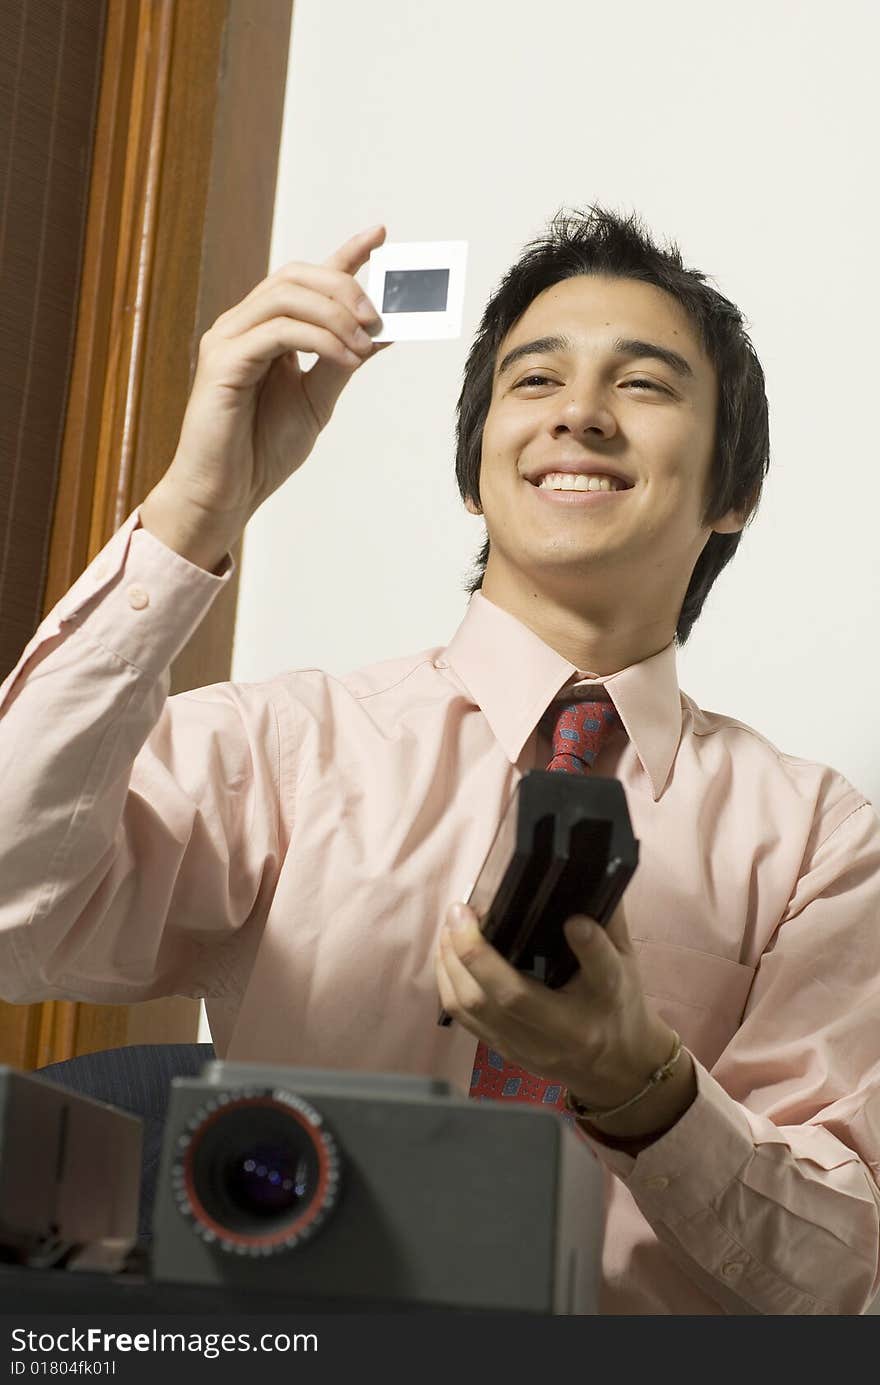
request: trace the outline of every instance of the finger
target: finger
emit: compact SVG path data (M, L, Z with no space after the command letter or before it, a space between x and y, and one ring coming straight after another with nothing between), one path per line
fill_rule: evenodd
M457 954L449 931L443 927L440 935L438 951L438 966L442 968L448 985L452 1004L446 1006L450 1013L468 1016L484 1022L492 1008L484 991Z
M283 281L306 282L329 295L340 295L340 301L348 301L353 310L357 302L367 296L353 276L368 260L371 254L385 238L385 227L368 232L360 233L320 264L296 260L287 262L258 284L242 302L246 303L270 285ZM380 316L367 297L373 316Z
M441 932L441 946L445 941L449 951L445 958L451 976L456 983L462 974L466 975L476 984L481 1000L480 1016L490 1018L497 1024L504 1016L538 1030L546 1022L548 994L545 986L520 972L509 963L484 939L477 926L473 912L469 910L468 924L462 929Z
M563 926L565 937L579 964L579 971L565 987L571 991L585 991L594 997L611 996L618 988L622 964L618 949L602 927L595 919L576 915L566 920Z
M339 364L334 357L320 356L302 378L308 381L308 391L318 417L329 416L339 395L350 377L365 362L383 351L395 342L376 343L371 341L370 346L362 356L358 350L357 359L347 357L347 350L345 359Z
M292 349L328 354L328 346L334 350L336 341L363 360L371 356L374 343L355 307L359 291L357 285L327 277L328 272L308 265L291 270L292 274L261 286L259 291L219 318L212 329L212 335L217 339L228 341L253 329L274 322L284 324Z
M458 1016L459 1010L459 1004L456 992L450 980L445 963L442 949L438 947L435 956L435 974L441 1006L451 1015Z
M287 262L258 283L243 299L233 305L216 319L212 329L222 335L234 335L276 314L265 300L266 290L282 282L304 283L348 306L351 312L364 324L380 316L352 274L368 260L371 253L386 238L384 225L357 234L321 265L298 261ZM256 318L251 312L245 312L255 301L262 302L262 309ZM360 306L363 299L368 306Z
M481 994L455 952L448 933L443 929L435 965L442 1007L466 1029L501 1054L509 1062L535 1073L545 1066L537 1055L546 1052L548 1033L553 1034L546 1021L539 1027L534 1027L492 1004L491 998ZM533 984L529 978L523 978L527 984ZM559 1044L551 1038L551 1047Z
M323 263L330 268L339 270L352 275L367 262L373 249L377 248L385 239L386 229L383 223L356 234L330 255Z

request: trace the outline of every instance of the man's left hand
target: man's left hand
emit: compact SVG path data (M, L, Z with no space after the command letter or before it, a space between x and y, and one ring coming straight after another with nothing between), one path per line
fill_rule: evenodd
M562 987L554 990L513 968L481 934L476 915L466 904L451 905L441 932L435 965L441 1004L451 1016L508 1061L552 1083L561 1084L586 1105L611 1108L627 1100L643 1086L649 1073L667 1061L675 1033L651 1010L646 1000L621 901L605 928L594 920L575 915L564 924L565 938L581 965L572 978ZM462 922L454 928L455 910L461 910Z

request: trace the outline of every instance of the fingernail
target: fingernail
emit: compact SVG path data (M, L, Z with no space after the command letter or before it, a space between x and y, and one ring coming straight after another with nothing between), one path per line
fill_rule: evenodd
M586 941L590 939L593 935L597 926L594 920L586 916L574 916L569 921L569 930L576 940Z
M373 305L367 297L360 297L355 306L356 314L371 336L375 335L381 330L382 322Z
M449 910L449 927L456 932L466 926L468 921L468 916L466 908L462 903L454 903Z

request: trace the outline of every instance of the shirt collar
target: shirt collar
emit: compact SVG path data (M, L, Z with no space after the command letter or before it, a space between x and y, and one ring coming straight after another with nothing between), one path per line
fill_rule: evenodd
M462 682L484 714L495 737L512 763L516 763L545 710L564 688L577 694L593 691L610 696L652 787L653 800L658 801L669 776L681 735L682 713L674 640L657 653L614 674L599 679L576 668L515 617L493 603L478 590L472 595L464 619L444 652L444 660Z

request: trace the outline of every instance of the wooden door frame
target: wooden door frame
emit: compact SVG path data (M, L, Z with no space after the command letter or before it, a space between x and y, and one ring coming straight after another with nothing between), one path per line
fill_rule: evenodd
M245 296L268 271L293 6L289 0L185 0L107 0L101 85L91 166L86 234L76 334L43 607L44 617L164 473L173 457L192 380L200 337L220 314ZM196 1041L200 1003L185 997L123 1007L54 1000L31 1006L0 1006L1 1061L27 1070L86 1052L134 1042ZM230 678L238 581L237 572L171 668L171 694Z

